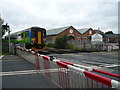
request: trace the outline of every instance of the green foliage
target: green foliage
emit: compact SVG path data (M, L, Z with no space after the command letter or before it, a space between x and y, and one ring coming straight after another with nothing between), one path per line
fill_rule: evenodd
M53 47L54 49L55 45L55 44L50 43L45 46L47 47Z
M62 49L68 48L67 47L68 35L66 34L60 37L56 38L55 44L55 48Z
M11 53L2 53L2 55L14 55Z
M69 44L67 45L67 49L69 49L75 51L80 51L80 48L76 47L75 45Z

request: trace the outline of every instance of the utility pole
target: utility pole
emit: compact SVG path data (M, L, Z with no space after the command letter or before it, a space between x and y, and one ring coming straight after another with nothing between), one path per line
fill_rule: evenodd
M10 28L8 24L8 29L9 41L9 54L11 49L10 46L11 48L10 43ZM7 25L7 24L6 23L6 25Z

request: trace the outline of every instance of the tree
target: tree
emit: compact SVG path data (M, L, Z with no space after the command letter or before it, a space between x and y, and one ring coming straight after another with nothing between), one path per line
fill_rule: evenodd
M67 34L64 35L60 37L56 38L55 45L56 48L63 49L67 48L67 44L68 38Z
M107 31L109 32L105 32L105 34L115 34L111 31Z

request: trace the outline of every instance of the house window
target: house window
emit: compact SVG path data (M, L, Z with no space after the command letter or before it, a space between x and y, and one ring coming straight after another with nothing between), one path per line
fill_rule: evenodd
M85 35L83 38L87 38Z
M92 33L91 29L89 32L90 36Z
M78 39L82 38L80 36L76 36L77 40Z

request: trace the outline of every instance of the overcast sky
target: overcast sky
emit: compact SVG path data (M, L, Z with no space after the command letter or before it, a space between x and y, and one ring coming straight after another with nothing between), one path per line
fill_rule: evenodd
M88 28L90 27L94 29L100 28L103 32L110 31L114 31L112 32L117 33L118 31L118 0L0 0L0 13L3 20L4 18L5 22L6 24L7 22L10 26L13 33L14 32L22 30L33 26L37 26L48 29L58 28L60 27L69 26L71 25L77 29L84 28Z

